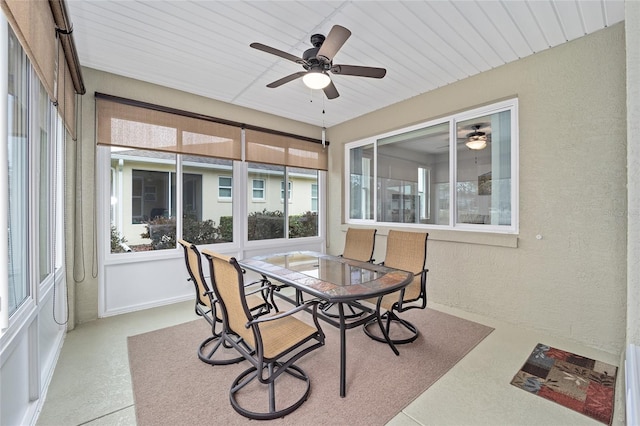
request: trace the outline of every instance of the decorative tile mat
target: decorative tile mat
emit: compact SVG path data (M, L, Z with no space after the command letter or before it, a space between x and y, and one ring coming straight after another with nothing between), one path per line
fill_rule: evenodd
M614 398L617 367L605 363L541 344L537 345L519 372L515 375L510 384L581 413L606 424L611 424L614 406Z

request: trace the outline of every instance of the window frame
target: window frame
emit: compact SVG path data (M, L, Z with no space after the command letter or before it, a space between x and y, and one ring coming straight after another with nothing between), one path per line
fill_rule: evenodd
M452 114L410 126L347 143L344 147L344 219L346 224L375 225L439 230L468 231L487 233L512 234L518 234L519 230L519 155L518 98L510 99ZM449 122L449 225L390 222L378 221L378 191L377 187L378 173L378 140L400 135L420 129L438 125ZM457 199L456 188L458 167L457 162L457 139L456 130L459 122L497 113L510 110L511 130L510 139L511 161L511 186L510 190L511 218L511 225L470 224L457 222ZM354 149L373 145L373 180L374 184L370 189L372 193L373 205L372 219L355 219L350 217L351 193L350 177L351 173L351 153Z

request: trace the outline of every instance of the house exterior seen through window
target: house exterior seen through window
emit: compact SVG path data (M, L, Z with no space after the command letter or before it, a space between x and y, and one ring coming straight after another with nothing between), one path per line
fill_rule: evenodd
M212 244L232 242L234 237L233 196L233 185L234 161L209 157L189 156L146 150L111 147L111 253L117 253L169 249L175 249L177 238L183 238L196 244ZM257 163L250 163L248 169L246 199L248 216L245 223L248 241L267 239L294 238L318 235L317 214L317 194L318 174L315 170ZM290 203L283 205L281 197L285 173L289 178L289 188L295 180L301 197L293 197L289 194ZM285 226L288 217L289 228ZM176 230L180 226L180 236Z
M496 232L516 232L517 185L515 167L517 163L517 100L514 99L364 140L345 145L346 171L347 217L349 223L372 222L417 226L480 230Z

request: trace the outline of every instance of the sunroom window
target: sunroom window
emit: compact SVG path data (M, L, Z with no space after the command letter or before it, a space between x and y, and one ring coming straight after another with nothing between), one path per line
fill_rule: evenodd
M517 183L514 178L517 161L517 100L513 99L367 139L350 143L345 146L346 165L347 223L383 223L417 227L431 227L499 232L516 232Z

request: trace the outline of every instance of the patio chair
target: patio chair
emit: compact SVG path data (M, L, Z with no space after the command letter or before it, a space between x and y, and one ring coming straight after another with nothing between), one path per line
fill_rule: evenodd
M193 281L196 295L195 302L195 313L205 319L211 325L211 335L202 342L198 349L198 356L201 361L213 365L223 365L236 363L244 360L244 357L235 356L232 358L213 358L221 344L220 333L216 331L216 325L223 322L217 308L217 301L205 279L202 267L202 259L199 251L196 245L182 239L177 242L183 247L187 272L189 276L188 280ZM252 311L260 314L268 313L271 307L265 297L268 290L264 288L269 285L268 281L251 283L248 285L259 284L263 289L261 295L253 295L247 300L248 305Z
M401 290L368 301L376 304L376 318L364 324L364 332L371 338L377 341L388 343L395 354L400 355L395 345L409 343L415 341L419 334L417 328L408 321L401 318L397 314L412 309L425 309L427 304L426 283L428 269L425 268L427 248L428 233L409 232L390 230L388 234L385 260L382 264L389 267L414 273L414 278L412 282ZM372 332L371 328L377 323L383 336ZM392 325L397 326L398 329L391 330Z
M310 392L310 380L306 373L294 363L304 355L324 345L325 336L318 322L317 313L318 301L309 301L288 311L257 317L252 313L247 304L242 270L234 257L222 256L206 249L202 252L208 260L211 273L213 289L218 299L223 323L221 337L229 345L237 349L252 366L238 375L231 385L230 392L230 402L234 409L242 415L251 419L267 420L282 417L294 411L306 401ZM304 309L310 309L313 321L309 324L291 316ZM296 388L296 384L302 389L291 398L292 389ZM261 393L265 393L268 402L258 401Z
M345 240L345 246L341 256L347 258L367 262L372 262L375 242L376 229L366 229L348 228Z
M341 257L366 262L373 262L373 255L375 244L376 229L368 229L348 228L345 239L345 246ZM334 305L333 303L325 303L320 307L324 314L330 317L336 318L339 316L334 312L329 312ZM351 310L351 314L346 316L346 318L353 318L362 315L362 311L356 312L352 306L347 303L347 307Z

